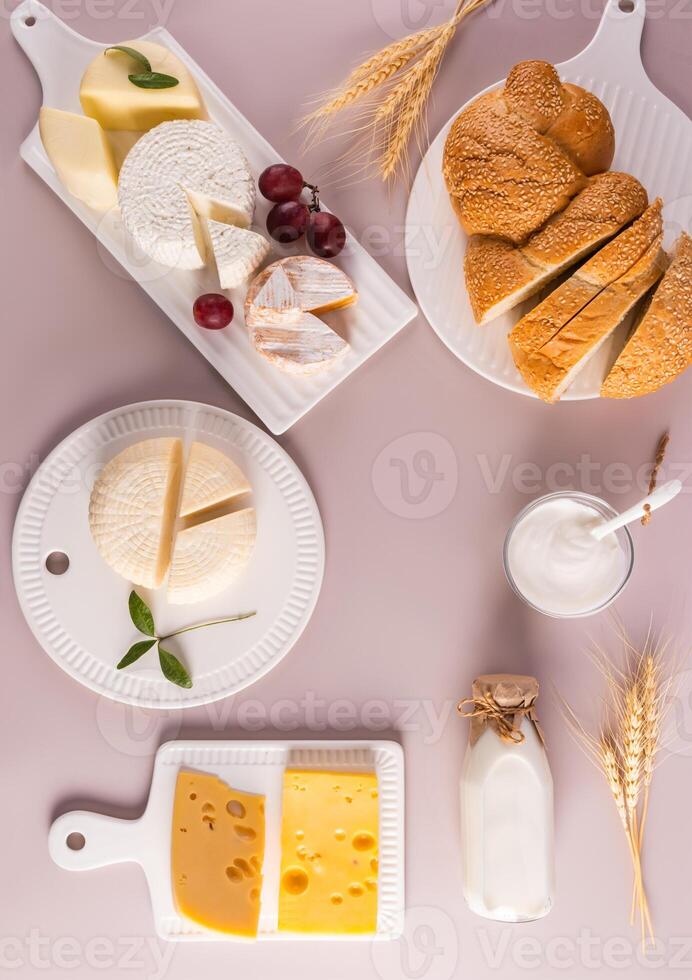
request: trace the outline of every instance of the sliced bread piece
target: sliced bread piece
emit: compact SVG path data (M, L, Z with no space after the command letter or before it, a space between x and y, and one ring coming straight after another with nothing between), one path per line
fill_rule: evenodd
M627 272L647 251L662 231L661 200L657 198L638 219L592 257L568 279L554 290L516 324L509 336L510 347L517 367L522 355L535 353L604 289Z
M571 319L540 349L530 354L522 352L516 362L527 384L544 400L550 402L558 400L577 375L611 335L637 303L659 279L665 270L667 259L661 247L662 235L659 235L644 255L622 276L602 290L590 303Z
M672 262L654 294L651 302L602 385L601 395L610 398L625 398L641 396L652 392L672 381L692 363L692 238L684 232L677 242Z
M519 246L492 236L471 236L465 256L465 280L474 316L479 324L487 323L534 295L548 282L592 251L644 211L648 202L646 191L636 178L624 173L608 172L591 178L589 185L574 198L564 211L555 216L540 230Z

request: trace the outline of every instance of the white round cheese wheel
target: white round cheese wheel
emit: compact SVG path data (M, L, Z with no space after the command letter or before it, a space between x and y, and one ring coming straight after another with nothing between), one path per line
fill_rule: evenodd
M129 152L121 169L118 184L118 198L126 230L145 254L165 266L184 269L200 269L208 259L206 237L201 222L208 218L246 228L252 223L255 200L255 185L248 163L240 146L215 124L199 120L177 120L160 124L144 135Z

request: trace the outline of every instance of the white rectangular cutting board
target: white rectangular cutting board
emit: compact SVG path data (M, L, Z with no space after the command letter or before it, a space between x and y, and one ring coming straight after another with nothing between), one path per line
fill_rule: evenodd
M266 844L258 940L313 939L357 940L394 939L402 935L404 920L404 756L400 745L390 741L285 741L172 741L161 746L156 754L149 798L145 812L138 820L124 820L86 811L73 811L57 818L49 831L49 851L55 863L67 870L83 871L123 862L140 863L147 878L157 933L163 939L173 941L244 941L203 929L176 913L171 885L171 841L173 798L178 771L187 767L216 775L236 790L265 794ZM281 852L281 806L284 769L290 768L376 772L378 780L379 822L378 920L376 936L294 935L278 932L278 905ZM85 842L81 850L72 850L66 842L70 834L82 834Z
M214 270L194 272L165 269L138 253L124 230L118 208L104 216L72 197L62 185L44 151L37 124L21 146L21 156L96 236L104 259L117 276L123 274L117 263L130 274L274 433L283 433L415 317L418 309L349 232L347 247L335 262L352 278L360 295L356 306L325 315L324 319L349 342L351 349L336 365L313 377L290 376L270 364L252 348L244 325L243 306L246 288L228 291L236 312L232 326L220 331L202 330L195 323L191 314L195 298L205 292L220 291ZM87 64L107 46L76 34L37 0L26 0L10 15L13 34L31 61L41 81L44 106L81 113L78 87ZM157 27L143 37L172 50L187 66L197 82L212 119L241 144L255 176L282 158L207 76L167 31ZM255 219L257 229L264 231L266 215L271 205L259 195ZM272 260L302 249L285 249L277 245ZM114 45L132 38L116 36ZM232 9L229 4L229 19L232 23Z

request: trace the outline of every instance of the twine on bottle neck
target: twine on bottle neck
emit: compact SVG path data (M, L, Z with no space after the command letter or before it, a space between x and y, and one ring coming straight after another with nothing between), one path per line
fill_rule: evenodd
M521 744L525 739L525 735L515 726L518 715L520 720L525 715L533 720L533 706L500 707L490 694L485 694L463 699L457 703L457 711L463 718L482 718L486 721L492 721L499 735L503 741L512 744ZM466 709L465 705L474 705L471 710Z

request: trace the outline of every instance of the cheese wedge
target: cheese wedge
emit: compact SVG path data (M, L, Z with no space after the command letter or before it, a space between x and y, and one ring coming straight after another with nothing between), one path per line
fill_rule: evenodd
M195 442L192 446L188 457L179 513L181 518L206 511L228 501L241 494L250 492L251 486L242 471L229 457L205 443Z
M193 77L177 56L162 46L148 41L136 39L122 44L138 51L148 59L154 72L170 75L178 79L179 85L164 89L146 89L133 84L127 76L145 71L141 64L123 52L104 49L88 66L82 78L79 95L84 114L97 120L103 128L111 130L134 130L145 131L167 121L182 119L207 119L207 112Z
M245 314L252 342L256 349L272 363L285 372L307 375L317 373L330 367L350 349L348 343L316 315L348 305L357 299L356 291L347 276L330 263L307 256L294 256L269 265L252 283L246 299Z
M191 270L203 268L206 260L204 218L248 228L251 223L255 201L255 184L243 151L221 128L212 123L195 120L167 122L150 130L135 144L122 165L118 183L118 198L125 227L143 253L164 266Z
M114 159L105 134L98 123L88 117L56 109L43 107L39 116L39 129L44 148L62 183L72 195L97 211L105 211L117 206L117 172Z
M234 289L245 283L261 264L270 252L270 243L265 237L251 230L210 220L204 222L205 236L205 251L212 259L215 265L221 289Z
M249 561L256 542L256 517L254 509L248 508L189 527L179 531L174 544L167 589L167 599L170 604L178 605L204 601L220 593L235 581Z
M216 776L180 769L176 783L172 820L171 879L175 904L180 914L206 929L249 938L256 936L260 911L265 838L265 796L249 794L233 789Z
M659 279L665 270L666 259L661 247L662 235L660 235L643 257L622 276L603 290L536 352L518 357L516 362L524 378L533 390L544 400L551 402L558 400L577 375L597 352L637 303Z
M170 551L182 473L182 441L174 438L159 438L140 442L126 449L105 465L95 484L90 498L89 524L93 540L102 557L113 570L132 583L148 588L157 588L163 580L170 561Z
M379 813L377 777L372 773L286 770L284 777L281 841L282 847L279 904L279 930L286 932L335 934L371 934L377 930Z

